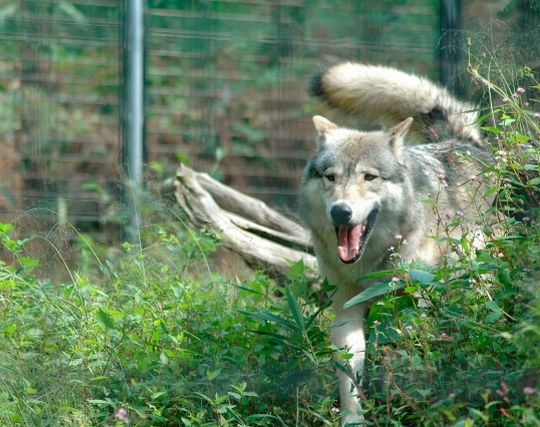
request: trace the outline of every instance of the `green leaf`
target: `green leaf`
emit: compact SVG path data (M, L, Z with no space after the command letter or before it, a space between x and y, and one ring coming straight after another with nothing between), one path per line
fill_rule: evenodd
M114 404L112 401L108 400L95 399L94 399L87 400L88 403L98 405L102 405L113 406Z
M485 318L488 323L494 323L498 321L502 314L501 312L500 312L493 312L488 315Z
M188 155L182 152L179 151L175 153L175 156L179 163L186 165L189 165L191 162L191 160L188 156Z
M428 271L421 270L415 269L411 269L409 272L409 277L412 282L417 282L421 285L428 285L434 282L435 276L434 274Z
M8 234L12 232L13 230L13 226L12 224L4 223L0 223L0 234Z
M39 266L40 264L39 260L31 257L21 257L19 260L21 267L28 272Z
M220 374L221 373L221 369L217 369L212 371L207 371L206 375L208 380L211 381L212 381L217 378Z
M43 336L43 332L41 329L37 328L32 328L27 331L26 334L30 339L36 340L40 340Z
M352 359L354 355L351 353L339 352L337 355L337 359L340 360L348 360Z
M216 147L215 152L215 158L217 162L221 162L225 157L226 156L226 152L224 148L222 147Z
M494 301L488 301L485 305L488 309L494 312L500 312L501 310L497 303Z
M406 286L405 282L401 281L399 282L379 282L375 283L370 286L365 290L354 297L345 303L343 307L346 309L374 298L385 294L389 292L404 288Z
M492 133L496 135L500 134L501 132L498 128L494 127L484 126L486 127L481 127L481 129L487 132Z
M382 278L392 276L398 275L404 272L404 270L399 269L397 270L391 270L379 271L367 274L362 276L357 279L359 281Z
M287 273L287 278L290 280L296 280L300 278L304 275L305 270L305 266L303 261L301 258L300 260L293 264Z
M252 312L241 310L237 310L240 312L260 320L269 321L285 327L288 329L297 329L296 325L292 322L288 320L275 315L266 311Z
M500 122L499 125L504 126L508 126L514 123L516 120L512 118L506 118Z
M417 388L416 390L424 399L432 394L432 390L430 389L419 389Z
M524 142L528 142L530 139L530 137L525 135L519 134L517 134L513 136L513 138L514 142L519 143Z
M0 291L5 290L11 290L16 289L17 285L16 281L12 279L3 279L1 280L0 281Z
M114 322L111 316L106 312L102 309L101 308L97 311L97 315L98 319L106 329L114 329Z
M295 297L293 296L289 286L285 286L285 290L288 304L289 308L290 309L296 324L299 330L303 332L305 331L305 326L303 316L297 302Z

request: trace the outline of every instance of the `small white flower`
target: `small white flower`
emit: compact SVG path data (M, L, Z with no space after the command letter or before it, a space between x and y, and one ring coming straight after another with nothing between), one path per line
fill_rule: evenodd
M525 395L530 396L534 394L535 392L534 388L530 387L531 386L527 386L523 388L523 392Z
M523 87L519 87L516 89L516 93L521 94L525 93L526 91Z

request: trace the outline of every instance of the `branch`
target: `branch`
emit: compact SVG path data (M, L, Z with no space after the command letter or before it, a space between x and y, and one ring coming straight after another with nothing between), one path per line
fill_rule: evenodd
M271 208L261 201L243 194L214 180L206 174L196 172L182 164L177 172L174 184L174 194L177 202L186 213L190 221L194 226L211 230L219 235L224 246L238 253L250 266L263 268L271 274L286 275L292 263L303 260L308 278L315 281L316 276L316 258L307 252L311 249L306 230L300 225ZM163 188L163 193L170 193L170 188ZM166 187L171 185L164 183Z

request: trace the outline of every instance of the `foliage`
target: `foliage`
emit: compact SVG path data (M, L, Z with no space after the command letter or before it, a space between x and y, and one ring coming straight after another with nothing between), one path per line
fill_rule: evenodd
M83 234L78 237L79 262L66 283L42 277L43 266L26 251L33 240L17 238L11 225L0 225L0 241L11 262L0 261L0 424L5 425L163 425L210 426L339 425L339 413L335 380L336 363L350 357L346 349L332 348L327 339L332 315L327 308L331 286L313 287L304 278L303 264L292 265L288 277L277 283L259 272L248 280L229 280L214 272L209 260L219 247L219 239L210 234L155 225L140 230L140 245L124 244L121 254L113 256ZM369 275L380 281L347 303L351 305L377 297L369 315L369 338L364 401L366 425L537 426L540 422L540 325L538 196L540 183L537 115L527 107L523 89L500 87L482 79L480 69L471 69L476 79L501 94L502 102L490 109L484 129L494 149L495 164L486 164L484 176L469 178L488 182L488 191L476 197L497 197L492 209L479 218L488 242L475 248L473 236L453 239L451 231L459 227L468 232L457 213L440 213L453 254L438 269L406 264L394 253L395 270ZM396 247L408 243L397 235ZM536 81L527 90L539 90ZM148 206L140 211L151 217Z
M12 226L3 225L0 234L4 247L12 253L15 266L0 263L0 294L1 314L0 367L1 371L0 420L1 425L41 425L59 422L68 425L107 425L128 421L135 425L289 425L294 418L301 425L309 425L319 419L329 425L331 417L332 393L331 351L327 347L323 313L307 290L300 266L287 286L270 289L271 281L261 274L246 282L226 282L212 275L206 283L188 279L194 256L208 255L216 248L216 240L207 234L177 236L155 227L151 234L159 236L142 249L126 244L122 255L114 262L89 261L95 252L89 243L80 245L86 271L73 271L73 282L59 284L33 277L32 270L38 262L23 255L26 242L12 239ZM99 283L93 282L88 273L97 268L101 271ZM276 292L284 294L286 298L277 297Z

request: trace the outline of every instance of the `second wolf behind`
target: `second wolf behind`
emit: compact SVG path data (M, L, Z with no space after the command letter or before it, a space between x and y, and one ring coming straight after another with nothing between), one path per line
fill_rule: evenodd
M405 261L415 261L432 265L438 263L448 250L440 238L459 237L465 233L475 234L480 213L487 209L492 201L474 195L483 194L481 180L477 178L483 163L490 161L490 151L481 139L476 113L469 104L458 101L443 88L426 79L405 73L392 68L354 63L341 63L313 78L311 92L332 106L391 127L386 130L368 132L341 127L320 116L313 117L317 138L316 152L305 168L300 191L301 216L311 233L321 275L337 288L332 304L336 317L331 333L333 344L352 353L348 368L349 374L340 373L340 395L343 425L360 425L362 421L359 391L364 360L365 344L364 320L370 304L365 303L343 309L346 302L370 285L369 281L357 282L358 278L370 272L392 269L391 254ZM445 225L445 215L461 216L463 226L450 230ZM424 143L409 146L405 142Z

